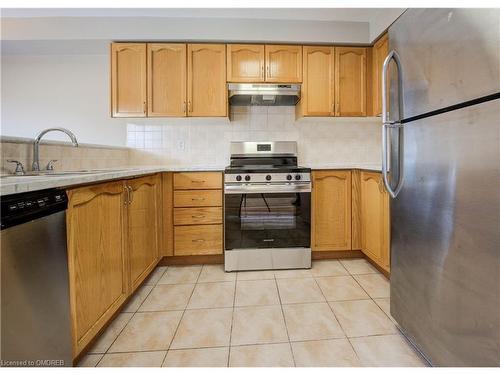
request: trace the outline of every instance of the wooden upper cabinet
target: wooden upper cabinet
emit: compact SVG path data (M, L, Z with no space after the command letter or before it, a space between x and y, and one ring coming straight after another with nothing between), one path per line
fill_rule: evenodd
M227 44L227 82L264 82L265 77L264 72L264 45L236 44Z
M302 46L292 45L265 45L265 62L266 66L265 81L268 82L291 83L298 83L302 82Z
M334 51L334 47L310 46L303 46L303 81L300 105L303 116L333 116L335 111L334 108L334 64L335 60Z
M351 171L332 171L313 171L312 214L312 249L316 251L351 250Z
M131 290L136 289L155 267L159 258L159 221L161 206L159 201L161 184L159 175L153 175L125 181L125 185L129 188L127 218L127 242L130 261L130 274Z
M146 117L146 106L146 43L113 43L111 46L111 111L113 117Z
M156 44L147 44L147 51L148 93L148 117L169 117L171 116L182 117L187 115L187 100L186 93L187 69L186 52L187 48L185 44L175 44L160 43Z
M361 233L362 249L364 253L376 263L387 271L390 269L389 239L390 232L389 215L389 197L384 188L381 174L377 172L368 172L362 171L361 176Z
M221 117L227 116L227 100L226 77L226 44L188 44L188 86L187 90L188 94L188 116Z
M372 85L373 115L380 116L382 112L382 70L384 61L388 53L388 36L389 35L385 34L374 44L372 52L373 56L372 65Z
M335 116L366 116L366 48L358 47L335 47Z

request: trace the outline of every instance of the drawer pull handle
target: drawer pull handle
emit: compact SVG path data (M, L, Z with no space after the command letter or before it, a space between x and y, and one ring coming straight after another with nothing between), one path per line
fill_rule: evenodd
M205 215L192 215L193 220L194 219L198 219L205 218Z
M207 181L203 180L191 180L191 183L204 183Z
M201 242L205 242L205 240L203 239L193 239L192 242L195 242L200 243Z
M192 198L192 201L202 201L206 199L203 197L195 197L197 198Z

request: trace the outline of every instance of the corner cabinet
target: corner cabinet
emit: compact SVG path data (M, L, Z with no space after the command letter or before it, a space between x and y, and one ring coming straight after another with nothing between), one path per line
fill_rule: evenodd
M147 113L146 102L146 43L113 43L111 46L111 113L112 117L146 117Z
M351 250L351 170L341 171L330 170L328 171L313 171L312 176L313 185L312 196L312 251Z
M347 117L352 116L362 117L366 116L366 57L367 53L366 48L358 47L335 47L335 116Z
M227 105L226 70L226 44L189 44L187 51L188 78L187 83L188 107L188 116L203 117L223 117L227 116Z
M390 271L390 222L389 197L384 187L381 174L377 172L369 172L361 171L361 233L362 251L373 261L382 268L388 272Z
M264 69L265 71L264 45L236 44L227 44L227 82L264 82L265 78Z
M127 266L128 262L125 243L126 234L125 223L125 196L122 182L113 182L74 189L68 191L69 203L67 213L67 229L70 299L72 318L73 340L73 352L74 356L80 353L114 314L126 299L129 291Z

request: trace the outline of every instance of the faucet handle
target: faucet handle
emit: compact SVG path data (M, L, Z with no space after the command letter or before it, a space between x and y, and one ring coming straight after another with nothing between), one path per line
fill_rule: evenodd
M54 169L54 163L58 161L59 160L54 159L52 160L51 160L47 163L46 170L51 171L55 170Z
M16 167L14 173L16 175L24 175L25 173L24 167L22 163L16 160L10 159L8 159L7 162L14 163L16 163Z

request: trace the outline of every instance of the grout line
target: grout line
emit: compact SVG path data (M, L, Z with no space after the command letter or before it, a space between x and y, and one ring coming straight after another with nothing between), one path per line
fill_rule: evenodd
M287 324L283 308L283 306L279 289L278 283L276 278L275 276L274 282L275 280L275 285L278 292L278 296L280 304L280 307L282 314L288 339L288 342L291 354L292 355L293 367L296 367L296 363L293 352L292 344L291 342Z
M235 310L235 304L237 285L238 281L237 280L237 273L234 282L233 304L232 309L231 321L230 326L229 341L229 345L227 363L227 367L231 366L230 365L231 349L232 334L234 318Z

